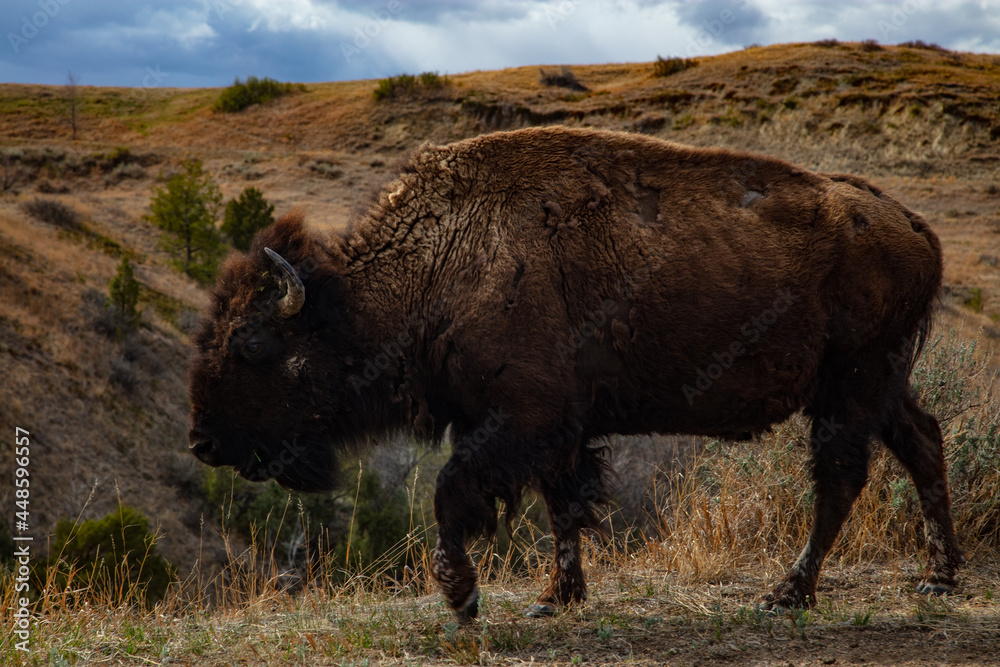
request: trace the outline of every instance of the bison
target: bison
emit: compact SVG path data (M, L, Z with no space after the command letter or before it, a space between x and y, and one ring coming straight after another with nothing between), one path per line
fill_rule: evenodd
M541 617L586 597L579 531L599 525L594 506L608 498L608 461L593 439L609 434L680 433L735 439L758 434L800 410L812 419L810 458L815 491L813 529L801 555L763 602L770 609L812 606L820 567L867 478L870 438L880 439L908 470L920 497L930 558L918 592L952 591L963 556L954 534L939 424L913 399L908 378L924 340L943 271L939 241L921 217L860 177L812 172L771 157L726 149L688 147L634 134L551 126L490 134L443 146L422 145L344 233L311 233L295 211L258 235L247 254L230 257L220 274L190 373L191 452L210 466L231 466L246 479L274 479L286 488L319 493L335 487L340 458L391 430L408 429L421 438L440 443L450 429L452 455L437 477L434 508L439 530L431 570L445 599L463 623L478 614L477 568L465 549L468 539L496 531L498 498L512 511L526 487L539 492L546 502L556 550L549 585L526 613Z

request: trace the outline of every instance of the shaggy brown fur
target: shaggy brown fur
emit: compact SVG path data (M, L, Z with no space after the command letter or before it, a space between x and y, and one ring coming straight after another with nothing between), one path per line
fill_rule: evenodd
M191 375L192 449L206 463L232 466L250 479L274 478L287 487L315 491L332 488L339 453L385 430L408 427L421 437L439 441L451 424L453 455L439 475L435 507L440 532L432 567L445 597L464 622L477 613L476 569L464 547L470 537L496 529L496 498L515 508L525 486L540 490L548 505L557 552L550 585L530 612L537 615L585 597L578 531L596 524L593 506L606 498L604 457L587 443L607 433L684 433L746 438L802 409L813 418L812 459L816 493L815 528L800 558L767 599L771 608L813 605L819 568L866 479L869 438L879 436L909 469L922 499L931 558L921 590L950 591L962 557L953 534L939 425L910 398L908 380L943 272L938 240L919 216L855 176L817 174L769 157L719 149L691 148L636 135L562 128L533 128L422 148L345 235L308 234L298 215L287 216L259 235L248 254L232 258L222 271ZM295 266L306 288L305 307L294 317L280 318L274 304L285 294L264 246L274 249Z

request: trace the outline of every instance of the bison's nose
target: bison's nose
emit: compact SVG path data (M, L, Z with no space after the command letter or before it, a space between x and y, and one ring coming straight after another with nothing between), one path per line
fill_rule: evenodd
M207 464L212 466L216 465L215 461L217 456L215 441L211 439L204 439L191 444L191 451L198 459Z
M218 466L219 454L218 439L192 429L190 436L190 448L193 455L201 461L212 466Z

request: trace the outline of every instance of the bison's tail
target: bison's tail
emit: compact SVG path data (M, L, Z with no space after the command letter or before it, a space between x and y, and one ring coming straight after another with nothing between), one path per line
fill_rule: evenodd
M917 362L923 350L930 333L932 322L932 315L929 311L921 320L918 325L917 329L911 337L911 344L909 352L906 356L906 369L905 378L910 378Z
M922 314L912 335L913 345L907 361L907 379L911 375L928 339L932 327L933 311L934 305L940 294L943 277L943 255L940 240L922 217L918 214L901 205L913 231L924 239L929 247L935 263L934 268L925 282L926 293L922 295L926 309Z

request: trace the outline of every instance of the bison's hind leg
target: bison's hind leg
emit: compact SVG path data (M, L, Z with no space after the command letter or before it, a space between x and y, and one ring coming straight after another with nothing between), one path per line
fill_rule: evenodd
M765 599L764 608L772 610L812 607L816 602L816 590L820 568L827 554L832 547L854 503L867 482L870 431L839 409L813 418L810 445L815 496L813 524L807 544L784 578Z
M820 568L868 479L869 441L885 418L886 406L891 404L890 397L899 392L902 385L889 367L886 356L875 351L856 357L826 360L821 371L819 388L806 412L812 419L809 447L815 496L813 523L807 543L800 555L783 579L765 599L764 607L771 610L810 607L816 604L816 590Z
M950 502L941 431L936 419L922 409L908 391L897 405L890 420L885 424L880 433L881 439L907 470L913 481L920 499L927 545L930 557L923 579L917 587L919 593L945 594L955 589L957 572L965 560L956 538L950 508Z

